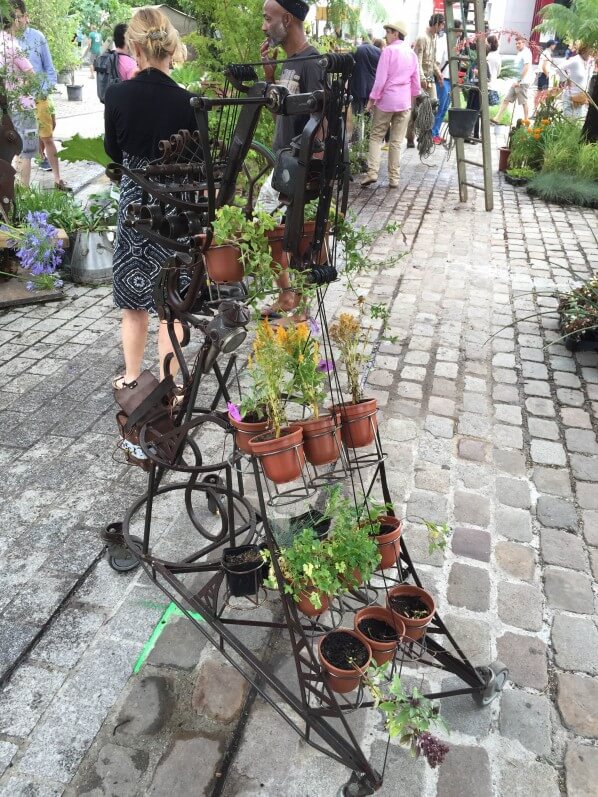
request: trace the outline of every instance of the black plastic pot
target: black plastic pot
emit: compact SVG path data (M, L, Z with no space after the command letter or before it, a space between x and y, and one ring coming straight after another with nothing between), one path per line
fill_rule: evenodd
M263 569L263 562L259 554L258 545L247 545L224 549L222 557L222 567L226 574L227 583L231 595L238 597L256 595L263 581L264 574ZM254 552L259 557L257 561L243 562L234 564L229 561L233 558L247 552Z
M448 114L448 123L450 135L454 138L472 138L475 125L479 115L479 111L470 109L449 109Z
M67 97L68 101L83 101L83 85L67 85Z
M292 535L294 536L299 533L305 528L312 527L316 533L317 537L321 540L326 538L332 522L330 518L324 519L323 514L317 510L313 509L299 516L294 517L290 519L290 526Z

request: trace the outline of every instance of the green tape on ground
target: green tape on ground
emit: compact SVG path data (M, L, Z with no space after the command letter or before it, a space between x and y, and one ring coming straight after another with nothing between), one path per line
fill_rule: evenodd
M185 617L190 616L198 622L203 622L203 619L199 613L182 611L175 603L171 602L166 609L158 622L148 640L144 646L133 668L133 673L137 674L141 669L165 628L171 617Z

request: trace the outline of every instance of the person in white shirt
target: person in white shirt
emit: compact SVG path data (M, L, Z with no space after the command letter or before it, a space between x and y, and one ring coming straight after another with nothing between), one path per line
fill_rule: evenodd
M591 74L591 49L586 46L580 46L576 55L566 60L561 69L569 79L565 82L562 96L563 112L566 116L573 118L583 118L588 104L587 90Z
M518 76L512 84L501 104L495 118L492 122L495 124L500 124L499 119L510 104L516 102L523 107L524 120L529 118L529 86L533 83L534 75L531 50L527 46L526 38L518 37L515 42L517 53L514 65Z

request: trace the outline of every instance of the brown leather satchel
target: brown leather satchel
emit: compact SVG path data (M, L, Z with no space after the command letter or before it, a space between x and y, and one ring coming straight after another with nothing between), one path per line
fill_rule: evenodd
M581 91L575 94L572 94L570 98L572 103L577 106L589 104L588 96L586 92Z

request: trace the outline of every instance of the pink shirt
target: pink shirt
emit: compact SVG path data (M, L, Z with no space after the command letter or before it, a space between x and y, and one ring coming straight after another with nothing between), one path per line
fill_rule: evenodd
M8 89L13 90L18 89L20 83L18 76L18 72L27 73L34 73L34 69L29 61L24 55L15 38L6 31L0 31L0 68L5 67L8 73L13 73L14 79L8 76L6 81ZM32 96L23 95L20 99L20 104L23 109L30 110L35 107L35 102Z
M118 55L118 59L117 66L119 75L122 81L127 80L134 76L138 69L136 61L127 53L115 48Z
M410 109L412 104L412 97L419 96L421 89L417 56L403 40L396 40L383 49L378 63L374 85L370 94L370 98L382 112L396 112Z

